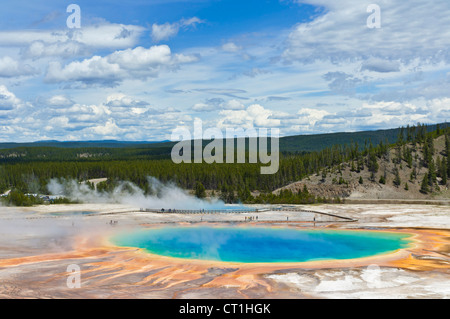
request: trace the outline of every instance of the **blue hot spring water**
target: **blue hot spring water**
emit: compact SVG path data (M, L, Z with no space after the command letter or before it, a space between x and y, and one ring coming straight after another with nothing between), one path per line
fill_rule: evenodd
M153 254L179 258L208 260L230 262L251 263L302 262L318 260L351 259L365 257L392 252L407 247L411 243L408 239L411 235L401 233L361 231L327 230L303 230L283 228L204 227L169 227L140 230L135 232L119 234L112 238L114 245L141 248Z

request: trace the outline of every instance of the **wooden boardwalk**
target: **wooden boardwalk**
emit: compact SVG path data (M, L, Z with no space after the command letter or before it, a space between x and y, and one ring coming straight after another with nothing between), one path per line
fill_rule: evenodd
M72 212L62 213L57 215L47 214L28 215L21 217L0 217L0 220L16 220L25 219L29 220L38 219L53 219L73 217L97 217L111 215L116 215L139 212L142 212L158 214L176 214L199 215L237 214L255 214L267 212L307 213L332 217L344 222L353 222L358 221L355 219L330 213L308 210L292 207L273 207L275 208L252 209L242 209L206 210L202 209L200 210L158 209L147 209L141 208L139 211L135 210L131 210L111 212L87 212L84 214L73 214Z
M251 213L255 213L265 211L267 211L267 209L260 209L262 210L254 209L246 209L242 210L238 209L234 210L233 209L213 210L207 210L203 209L197 210L192 210L170 209L163 209L159 210L155 209L147 209L141 208L140 210L141 212L145 212L165 214L169 213L180 214L222 214L231 213L236 214ZM269 211L277 210L281 210L279 209L272 209Z
M231 209L227 210L203 210L205 209L197 210L193 210L163 209L159 210L155 209L147 209L141 208L140 212L147 212L161 214L243 214L250 213L273 212L271 211L280 212L288 212L309 213L314 214L323 215L336 218L341 219L348 222L354 222L358 220L348 217L346 217L334 214L316 211L293 208L280 207L278 208L250 209L244 210L235 210Z

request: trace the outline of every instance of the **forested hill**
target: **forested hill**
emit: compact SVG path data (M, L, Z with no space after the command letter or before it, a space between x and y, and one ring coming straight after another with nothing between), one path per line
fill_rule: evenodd
M324 149L339 145L342 146L357 143L361 151L364 148L366 144L371 143L376 146L381 142L389 144L394 144L397 140L399 135L403 135L404 133L406 138L409 130L411 134L416 134L410 129L410 126L400 128L381 130L353 132L347 132L323 134L307 135L301 135L284 137L280 139L280 151L292 153L320 151ZM443 128L450 126L450 123L439 123L441 124L425 125L423 126L427 132L435 131L438 127Z
M37 161L83 161L143 159L151 160L164 159L170 159L171 151L175 143L170 141L154 142L132 142L109 140L102 141L73 141L68 142L52 141L44 141L25 143L0 143L0 162ZM343 133L337 133L310 135L302 135L282 137L279 142L281 152L285 154L305 153L319 151L336 146L347 146L356 144L361 151L369 143L376 145L382 142L388 144L394 143L403 131L408 132L410 127L384 130ZM441 124L421 126L428 132L435 131L438 125L442 128L449 126L446 122ZM210 141L203 141L204 146Z
M205 196L205 189L227 202L262 203L288 203L321 202L350 196L356 192L367 194L386 185L383 193L371 194L377 197L395 193L403 188L401 196L417 197L419 193L428 198L447 189L450 176L450 126L444 124L437 126L418 125L399 129L396 141L392 143L381 138L379 143L364 139L361 143L354 140L348 144L335 144L317 151L305 152L285 152L281 154L278 173L271 175L262 175L260 170L262 163L234 163L192 164L186 163L176 164L166 155L167 147L142 148L138 147L118 148L73 148L39 147L9 149L0 151L0 194L11 190L11 196L4 199L9 203L20 203L11 199L12 195L31 193L36 194L45 194L49 191L47 186L51 180L55 179L61 182L72 180L82 183L94 179L106 179L97 185L97 190L111 192L124 181L131 182L149 195L153 192L152 180L148 177L153 177L163 183L170 183L189 190L195 189L199 197ZM350 138L345 134L335 134L343 141ZM314 194L314 187L319 192Z
M66 141L48 140L46 141L41 141L20 143L8 142L0 143L0 149L9 149L25 147L38 147L71 148L131 148L135 147L146 148L154 148L165 147L173 145L173 143L169 141L154 141L156 142L148 141L127 141L109 140L87 141Z
M318 151L338 145L349 145L356 142L362 150L365 144L371 142L375 145L386 141L390 144L395 143L402 128L393 129L372 131L350 132L309 135L299 135L280 138L280 150L283 152L307 152ZM436 130L436 125L426 126L428 132ZM441 128L447 124L440 124Z

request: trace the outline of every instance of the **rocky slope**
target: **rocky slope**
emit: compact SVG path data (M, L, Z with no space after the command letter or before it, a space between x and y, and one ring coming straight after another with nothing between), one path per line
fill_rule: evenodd
M353 169L356 163L348 162L326 170L326 174L316 174L300 181L296 182L274 191L275 195L279 193L281 189L289 189L294 192L298 192L306 185L310 193L319 196L329 198L370 199L450 199L449 182L445 185L441 185L441 178L437 177L437 182L430 193L425 194L420 191L421 187L421 183L428 169L422 165L423 153L423 147L417 145L407 144L406 147L412 150L412 164L409 168L407 161L402 160L400 164L393 163L399 152L394 148L391 148L386 156L377 160L379 168L373 179L367 167L359 172ZM435 150L433 156L435 162L445 157L445 136L441 136L433 141ZM397 169L401 184L397 187L394 183ZM415 169L417 177L411 179L411 174ZM385 184L380 182L381 175L385 177Z

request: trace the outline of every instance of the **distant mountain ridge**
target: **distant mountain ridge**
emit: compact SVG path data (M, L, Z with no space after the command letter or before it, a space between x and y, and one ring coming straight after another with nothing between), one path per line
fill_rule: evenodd
M357 143L362 148L366 142L372 142L374 145L386 141L393 144L397 139L401 128L396 128L392 129L379 130L371 131L345 132L308 135L300 135L280 137L280 151L285 152L308 152L317 151L337 145L347 145L351 143ZM129 141L107 140L75 141L67 141L48 140L44 141L40 141L24 143L18 143L10 142L0 143L0 149L8 149L38 147L65 148L140 148L144 149L161 148L171 148L176 142L167 141ZM442 128L450 126L448 123L425 125L428 132L436 130L438 125ZM205 140L203 144L208 144Z
M104 148L118 148L141 145L152 145L159 144L162 146L166 146L165 143L172 143L169 141L129 141L107 140L78 141L68 141L48 140L44 140L45 141L25 142L21 143L9 142L0 143L0 149L9 149L23 147L48 147L71 148L95 148L99 147Z

